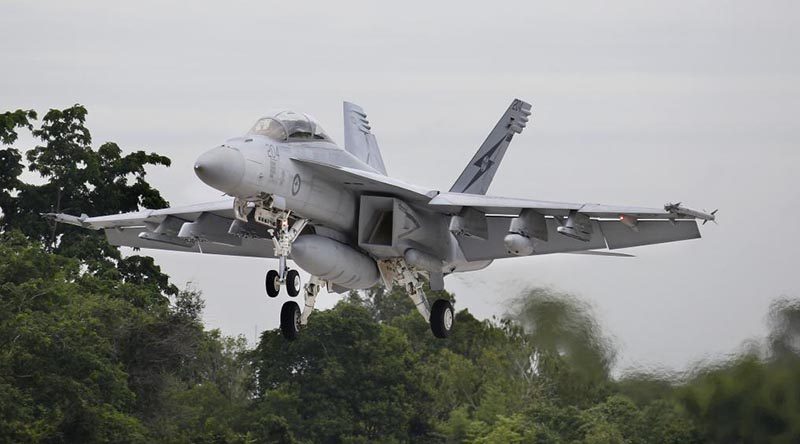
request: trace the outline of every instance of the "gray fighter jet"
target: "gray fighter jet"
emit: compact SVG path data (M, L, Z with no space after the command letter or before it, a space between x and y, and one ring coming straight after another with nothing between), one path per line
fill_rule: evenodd
M484 269L495 259L555 253L572 253L629 256L608 250L701 237L696 220L713 220L716 216L669 203L661 209L581 203L554 202L485 195L513 136L523 131L531 116L531 104L514 100L448 192L405 183L388 176L374 135L362 107L344 102L345 147L337 146L315 120L302 113L286 111L259 119L244 136L233 138L201 155L193 167L201 181L233 198L224 201L95 217L48 214L56 221L104 231L112 245L214 254L278 258L278 268L266 272L266 293L271 297L277 296L284 285L289 296L305 295L304 310L294 300L282 304L280 324L284 337L294 340L312 312L321 287L336 293L380 285L401 285L438 338L447 337L453 329L454 311L450 301L441 299L430 305L422 289L426 279L432 290L442 290L446 274ZM290 267L288 260L312 276L304 286L297 270Z

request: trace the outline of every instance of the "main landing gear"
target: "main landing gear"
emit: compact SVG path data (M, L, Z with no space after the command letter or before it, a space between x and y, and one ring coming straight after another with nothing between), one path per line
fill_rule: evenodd
M440 299L434 302L432 307L422 289L423 282L418 273L410 268L403 258L385 259L378 262L382 277L387 288L391 288L395 284L400 285L412 300L421 316L428 322L435 337L440 338L446 338L452 333L455 317L454 311L451 301Z
M449 300L439 299L430 305L422 289L423 282L419 274L410 268L402 258L379 261L379 267L385 283L388 288L395 284L402 286L414 303L418 311L429 324L433 335L438 338L447 338L452 333L455 319L454 307ZM305 305L302 310L296 301L288 301L283 304L280 317L280 329L283 336L288 340L293 340L297 338L301 329L306 326L310 315L313 311L318 293L326 283L316 276L312 276L308 283L303 286ZM271 269L267 276L267 290L277 295L280 289L280 281L278 272ZM294 270L288 270L286 280L287 290L291 296L298 295L290 289L299 287L299 277Z
M429 320L432 332L436 338L446 338L451 334L454 322L454 310L450 301L442 299L439 299L433 304Z
M314 309L317 295L324 283L319 277L312 276L309 282L303 287L305 299L305 306L301 313L299 305L293 301L288 301L284 303L281 310L280 323L280 329L283 336L288 340L293 340L297 338L301 328L306 326L310 315Z
M293 340L298 337L301 326L301 312L298 304L293 301L289 301L284 303L281 310L280 319L280 329L283 336L288 340Z

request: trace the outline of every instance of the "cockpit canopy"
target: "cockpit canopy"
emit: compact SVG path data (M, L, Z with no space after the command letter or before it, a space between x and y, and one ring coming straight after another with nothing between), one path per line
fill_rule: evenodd
M249 130L248 135L260 135L268 137L278 141L290 142L301 141L332 141L317 122L312 118L305 114L292 111L281 111L270 117L264 117L258 120L253 127Z

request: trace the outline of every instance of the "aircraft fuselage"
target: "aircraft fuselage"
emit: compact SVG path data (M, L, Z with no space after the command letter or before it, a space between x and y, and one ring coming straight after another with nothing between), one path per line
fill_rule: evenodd
M289 211L344 234L354 233L356 223L358 196L350 190L333 184L303 166L290 159L294 158L324 161L339 165L364 167L351 155L330 142L292 143L279 143L262 136L232 138L198 158L195 169L201 180L231 196L253 201L272 196L282 200L281 204Z
M254 135L229 139L223 144L201 155L195 165L195 172L206 184L237 198L250 201L259 201L271 197L280 207L312 222L317 233L360 249L358 236L361 193L334 183L294 159L306 160L370 171L375 171L348 152L328 141L280 143L263 136ZM399 242L394 249L376 248L368 253L377 258L402 256L410 248L443 259L432 271L444 273L479 269L488 266L490 261L468 262L461 258L457 243L448 230L447 219L441 214L406 204L404 208L418 220L418 228Z

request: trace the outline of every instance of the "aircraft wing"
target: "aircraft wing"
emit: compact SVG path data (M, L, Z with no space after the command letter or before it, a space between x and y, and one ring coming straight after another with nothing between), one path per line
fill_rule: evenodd
M621 215L626 215L644 219L671 219L680 218L676 214L663 209L626 206L619 206L589 203L569 203L489 196L457 193L440 193L431 200L428 204L440 211L455 214L465 207L473 208L486 214L517 215L523 209L532 209L547 216L567 216L571 210L575 210L594 218L617 218Z
M505 236L509 234L512 217L517 216L526 209L533 210L543 216L544 224L538 238L532 238L534 255L554 253L579 252L590 250L615 249L698 238L700 234L695 216L663 209L583 203L572 203L544 201L455 193L441 193L429 201L430 207L452 215L464 214L465 209L476 211L486 220L484 236L457 236L466 259L472 261L513 257L507 250L504 241ZM590 234L583 240L564 235L559 230L571 213L579 213L589 217Z
M634 231L617 220L591 220L592 232L590 238L585 241L566 236L557 231L559 224L554 218L546 218L547 240L532 238L534 255L560 253L571 253L596 254L604 252L594 250L615 249L700 238L699 228L695 220L678 220L674 222L654 220L639 221ZM466 236L458 236L458 241L466 260L473 261L518 257L507 251L504 241L505 236L509 234L511 218L488 216L487 221L487 235L485 239Z
M254 223L234 223L233 199L168 208L94 217L83 215L79 217L63 214L46 214L54 221L96 230L103 230L110 244L117 246L240 256L263 257L274 258L272 241L265 228ZM238 230L237 235L231 234L231 230Z
M384 175L347 167L338 166L310 160L293 158L294 161L310 169L316 173L344 187L358 191L389 194L415 202L428 202L439 192L429 189L409 184L404 182Z

